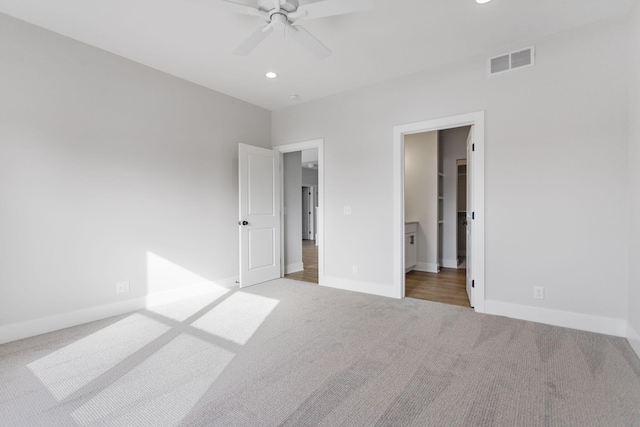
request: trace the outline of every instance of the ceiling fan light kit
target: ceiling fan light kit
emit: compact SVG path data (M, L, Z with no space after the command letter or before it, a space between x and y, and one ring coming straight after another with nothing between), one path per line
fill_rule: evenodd
M257 8L226 0L217 0L217 4L221 7L232 12L261 18L267 25L259 28L233 52L237 55L245 56L250 53L275 30L282 30L318 59L328 58L333 53L302 26L293 24L299 20L309 20L345 14L369 9L372 5L372 0L324 0L300 6L298 0L259 0Z

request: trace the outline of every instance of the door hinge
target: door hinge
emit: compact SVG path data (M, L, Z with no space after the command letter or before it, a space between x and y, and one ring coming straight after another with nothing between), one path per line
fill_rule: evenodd
M476 219L475 218L475 212L472 212L472 220Z
M472 280L472 285L471 283L472 288L475 288L475 280Z
M475 151L475 145L473 142L472 147L472 151Z

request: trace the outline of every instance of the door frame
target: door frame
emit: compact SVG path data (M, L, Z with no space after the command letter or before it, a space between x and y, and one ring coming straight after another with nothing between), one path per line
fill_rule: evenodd
M393 254L394 288L394 294L399 298L405 298L404 239L405 229L404 206L404 135L441 130L471 125L473 134L474 154L472 158L472 176L467 177L471 182L474 198L474 206L466 208L472 210L475 217L472 228L472 248L466 248L473 253L471 269L475 285L474 292L475 311L483 313L486 311L485 304L485 247L484 168L485 124L484 110L471 113L423 121L402 125L394 126L393 131Z
M272 149L282 154L311 149L318 149L318 207L316 221L317 232L316 245L318 248L318 285L324 285L324 255L323 251L324 245L324 138L317 139L288 144L273 146ZM280 199L281 203L281 241L284 242L284 223L283 208L284 199L282 196L284 193L283 171L281 167L281 178L280 189L281 195ZM284 264L285 260L284 255L284 243L281 247L281 277L284 277L285 268Z

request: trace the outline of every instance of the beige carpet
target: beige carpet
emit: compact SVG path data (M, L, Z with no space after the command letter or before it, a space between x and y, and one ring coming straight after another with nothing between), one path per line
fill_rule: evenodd
M411 299L395 300L325 288L315 285L283 279L242 290L218 290L205 298L201 297L0 346L0 426L168 426L640 426L640 361L624 339L475 313L470 309Z

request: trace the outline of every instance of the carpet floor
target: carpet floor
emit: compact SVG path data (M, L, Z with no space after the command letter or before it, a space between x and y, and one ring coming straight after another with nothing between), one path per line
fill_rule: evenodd
M625 339L477 313L470 309L408 298L397 300L337 290L284 278L245 289L217 289L211 294L31 338L0 346L0 426L483 426L640 426L640 361Z

